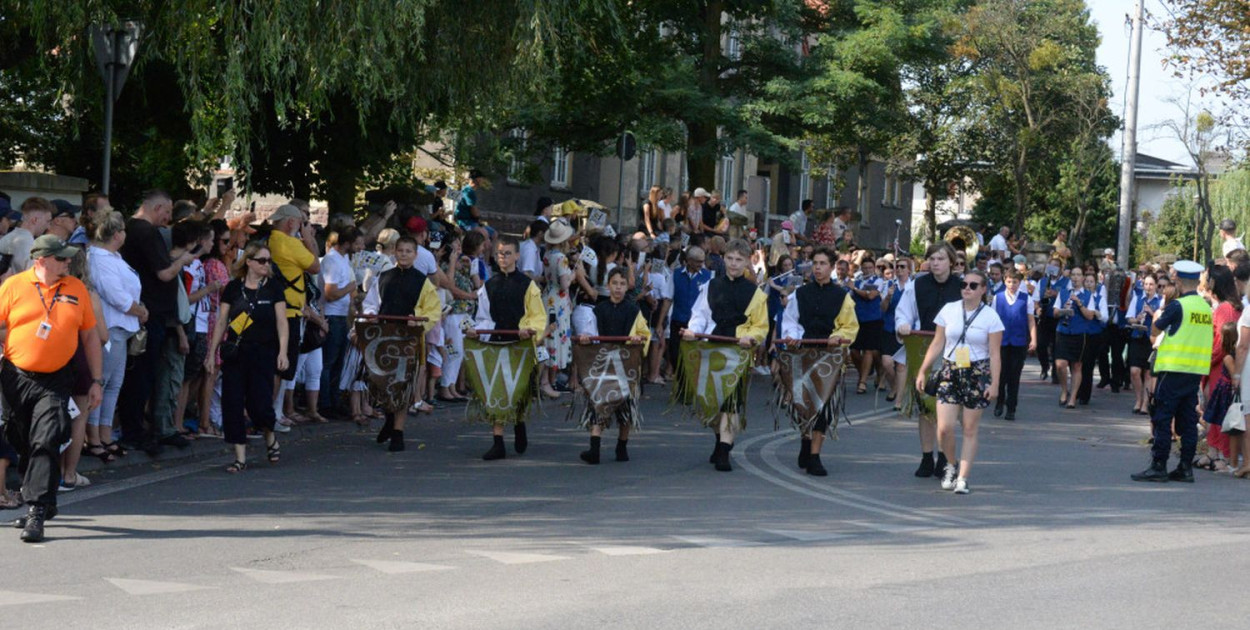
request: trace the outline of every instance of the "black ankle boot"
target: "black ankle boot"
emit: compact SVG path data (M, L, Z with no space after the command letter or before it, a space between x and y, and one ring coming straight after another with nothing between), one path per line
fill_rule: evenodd
M924 478L933 476L935 468L933 454L932 452L926 452L922 454L922 460L919 467L914 473L916 477Z
M1168 476L1168 480L1173 481L1187 483L1194 483L1194 478L1192 470L1192 465L1182 458L1174 470Z
M934 471L932 476L939 478L943 476L945 468L948 463L948 461L944 453L938 451Z
M403 431L396 430L392 430L390 438L390 443L388 449L389 452L399 452L405 450L405 445Z
M811 454L809 460L806 470L809 475L823 477L827 475L827 471L823 466L819 454Z
M729 455L732 445L722 442L718 442L716 454L715 468L717 471L726 472L733 470L730 462Z
M721 442L720 441L720 434L716 432L715 437L715 448L712 455L708 459L708 463L715 464L719 450Z
M1133 481L1146 482L1167 482L1169 479L1169 475L1166 469L1166 460L1152 460L1151 466L1141 472L1130 475Z
M630 459L627 449L627 440L618 439L615 449L615 457L617 462L628 462Z
M524 422L518 422L514 428L514 436L515 438L514 447L517 454L522 454L526 451L528 444L526 426Z
M393 431L393 421L389 413L376 439L378 444L382 444L391 439L391 435Z
M503 436L493 436L493 445L482 457L483 459L488 461L502 459L506 457L506 451Z
M811 440L807 438L803 438L801 441L801 446L797 461L799 469L806 469L809 463L811 454Z
M593 436L590 439L590 448L580 454L581 460L589 464L596 465L600 463L600 456L601 438Z

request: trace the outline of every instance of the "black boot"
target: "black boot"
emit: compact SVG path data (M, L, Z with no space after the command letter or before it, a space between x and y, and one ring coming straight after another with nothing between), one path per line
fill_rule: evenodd
M715 457L715 468L717 471L726 472L733 470L730 462L729 455L732 446L723 442L718 442Z
M596 465L600 463L600 454L601 438L593 435L590 439L590 448L580 454L580 459L589 464Z
M1134 481L1147 482L1166 482L1170 479L1166 469L1166 460L1153 460L1150 466L1145 470L1139 473L1132 474L1130 478Z
M812 440L804 437L801 441L801 446L797 461L799 469L806 469L809 464L811 453Z
M809 461L806 470L809 475L823 477L827 475L827 470L823 467L819 454L810 454Z
M712 455L710 455L707 462L715 465L721 442L720 441L720 434L716 432L715 437L715 448Z
M1168 480L1173 481L1187 483L1194 483L1194 478L1192 470L1192 465L1182 458L1174 470L1168 476Z
M998 404L996 404L993 413L994 417L1002 417L1005 411L1005 407L1001 402Z
M405 445L403 431L396 430L392 430L390 437L390 443L388 449L389 452L399 452L405 450Z
M483 460L490 461L506 458L506 451L503 436L493 436L493 446L482 456Z
M24 542L31 543L37 543L44 541L44 525L46 514L46 508L41 505L31 505L28 510L20 535L20 539Z
M1014 421L1016 418L1015 413L1015 409L1011 409L1009 408L1006 413L1004 419L1007 421Z
M45 522L53 519L58 515L58 510L56 506L48 506L44 508L44 514L43 519ZM23 515L10 522L10 524L13 528L22 529L26 526L28 515Z
M945 454L940 451L938 451L933 476L940 478L943 476L945 468L948 462Z
M528 446L527 432L525 422L518 422L514 428L514 436L515 438L514 447L517 454L523 454L526 450Z
M377 443L380 444L386 443L391 438L393 430L393 420L390 414L387 414L387 417L376 439Z
M933 476L935 468L934 467L933 451L922 453L922 460L919 467L914 473L916 477L924 478Z
M630 459L627 449L627 440L618 439L615 450L615 457L617 462L628 462Z

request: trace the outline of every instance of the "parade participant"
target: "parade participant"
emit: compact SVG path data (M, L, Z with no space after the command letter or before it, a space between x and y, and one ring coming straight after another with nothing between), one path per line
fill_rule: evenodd
M998 396L1001 366L1001 350L1004 327L995 309L986 307L987 276L978 270L970 270L960 282L962 299L945 305L935 318L935 336L917 376L916 389L923 390L930 366L935 362L940 354L943 358L942 368L935 377L939 379L937 394L938 437L941 450L950 462L956 460L954 427L962 422L964 440L958 456L958 466L948 462L943 469L942 488L966 495L969 491L967 481L978 446L978 425L983 409Z
M670 333L668 348L670 366L675 370L677 365L681 333L687 326L692 316L692 311L703 289L712 278L712 273L703 267L705 259L705 252L697 246L691 246L684 254L684 264L681 269L674 271L672 278L673 284L673 300L671 312Z
M1043 275L1037 282L1033 294L1033 301L1037 305L1038 335L1039 343L1037 349L1037 355L1041 371L1040 380L1044 381L1050 378L1054 383L1058 384L1058 373L1054 369L1054 355L1058 321L1054 316L1054 303L1059 291L1069 284L1069 279L1062 274L1062 260L1057 257L1052 257Z
M10 277L0 288L0 323L7 332L0 369L0 391L5 411L5 440L16 449L25 465L21 494L22 502L29 506L27 515L17 520L22 542L43 542L45 521L56 516L58 481L60 476L59 447L70 439L71 421L67 407L75 377L70 364L81 343L91 378L84 414L96 408L102 400L102 349L91 299L84 283L68 274L69 262L80 250L49 234L35 238L30 251L31 268Z
M1146 382L1150 367L1149 358L1152 348L1148 332L1160 307L1161 298L1156 291L1156 282L1153 276L1147 275L1141 280L1143 290L1142 294L1135 294L1127 312L1127 319L1132 326L1128 345L1127 356L1135 399L1133 415L1147 415L1148 396Z
M1195 292L1203 266L1193 261L1181 260L1173 266L1174 281L1178 287L1178 298L1170 301L1152 325L1152 334L1161 337L1154 365L1156 375L1155 404L1151 418L1153 430L1152 463L1148 468L1130 476L1134 481L1153 482L1179 481L1193 483L1192 463L1197 445L1198 391L1202 377L1208 373L1210 366L1210 351L1214 338L1211 307ZM1181 441L1180 457L1176 469L1169 473L1166 467L1172 444L1173 425Z
M790 296L783 315L780 336L783 344L792 344L797 340L828 339L829 347L836 347L853 339L861 331L853 301L847 299L848 292L832 282L831 277L835 255L827 246L818 246L811 256L813 282L803 285ZM820 450L835 411L830 401L826 400L813 425L804 433L805 427L799 427L801 434L801 445L798 461L798 466L812 476L824 476L828 473L820 461Z
M1088 336L1089 328L1082 323L1097 317L1097 312L1088 308L1093 297L1092 293L1084 290L1084 271L1075 266L1070 273L1069 284L1059 291L1053 311L1058 322L1055 349L1055 368L1062 390L1059 405L1074 409L1083 374L1083 362L1091 358Z
M211 377L218 368L217 358L220 347L222 382L221 406L224 441L234 447L235 461L224 470L237 474L247 469L246 451L248 422L263 433L269 462L276 463L280 460L280 446L274 432L276 417L273 407L272 384L276 373L287 368L289 357L286 346L289 342L284 285L280 277L275 278L270 251L264 244L254 241L246 246L242 256L234 265L232 281L223 289L215 328L212 332L204 362L204 370Z
M961 298L960 277L951 272L956 256L954 249L947 241L939 241L930 245L926 251L926 261L928 273L917 276L901 297L895 317L896 329L900 338L907 337L916 325L923 331L935 331L934 319L943 306ZM936 444L936 424L921 417L919 424L919 433L922 450L922 460L914 475L918 477L929 477L941 475L947 462L945 453L939 452L935 461L933 452Z
M749 245L743 239L734 239L728 243L724 258L727 273L715 277L701 289L688 325L681 335L684 340L694 340L697 333L737 338L739 346L750 349L761 343L768 332L766 298L756 285L743 276L751 253ZM739 398L733 408L723 408L709 424L716 432L716 447L711 459L718 471L732 471L729 455L736 434L745 427L742 405L743 399Z
M641 345L645 357L648 350L650 331L637 303L625 300L628 288L627 269L615 266L608 275L608 287L609 299L598 303L594 308L594 319L588 323L587 329L578 336L578 344L591 343L590 336L629 337L629 345ZM629 461L627 445L631 429L637 427L640 419L636 400L620 404L613 417L597 418L592 405L588 405L582 417L582 425L589 427L591 433L589 449L580 454L581 460L591 465L600 464L600 450L602 431L615 420L619 433L615 451L616 461ZM638 383L631 383L632 388Z
M1075 389L1077 404L1088 406L1093 388L1093 369L1101 362L1105 362L1107 350L1106 337L1106 327L1111 313L1105 284L1098 281L1097 272L1087 271L1084 276L1082 288L1089 297L1089 307L1097 313L1095 318L1077 322L1085 330L1088 350L1081 366L1082 376L1079 389Z
M412 326L420 328L415 334L425 334L425 330L437 325L441 317L442 304L433 283L426 274L416 268L414 264L417 257L417 241L411 237L400 237L395 246L396 266L381 273L376 283L371 286L363 302L362 310L367 315L396 316L412 316L425 318L426 322L411 322ZM395 452L406 450L403 431L408 410L406 406L386 411L386 419L376 439L379 444L389 441L388 451Z
M497 240L496 259L499 270L478 291L478 308L473 328L465 332L471 338L478 338L477 330L517 330L519 339L533 339L535 344L541 342L541 334L547 325L547 317L539 288L529 277L517 269L519 246L514 237L502 236ZM495 422L492 426L493 445L483 456L484 460L490 461L505 458L506 454L503 437L504 424ZM526 424L519 417L514 426L514 447L517 454L524 453L528 445Z
M886 352L890 354L894 376L892 391L888 399L894 403L893 410L902 411L902 395L907 384L906 352L898 336L896 314L904 295L912 285L912 258L901 257L894 263L895 277L893 281L896 287L891 291L887 291L890 300L885 318L882 348L884 365Z
M851 293L853 298L855 314L859 324L858 333L851 346L852 360L856 365L858 373L857 394L864 394L867 390L867 378L869 373L880 358L880 340L883 328L882 297L884 282L877 276L875 261L870 257L864 257L860 263L861 277L853 282Z
M1013 421L1019 398L1019 384L1027 353L1035 349L1037 341L1033 298L1021 287L1022 275L1014 269L1009 269L1004 280L1004 290L993 297L993 306L1004 326L1002 345L1002 376L994 412L994 417L1001 417L1006 411L1005 420Z

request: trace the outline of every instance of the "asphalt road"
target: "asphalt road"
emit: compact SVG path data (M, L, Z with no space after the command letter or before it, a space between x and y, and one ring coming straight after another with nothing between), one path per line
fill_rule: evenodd
M1143 485L1127 477L1148 464L1146 420L1128 414L1131 393L1096 392L1092 406L1069 412L1056 407L1057 387L1037 382L1034 363L1028 367L1018 422L984 418L971 495L957 496L911 474L919 458L915 423L893 415L882 397L850 395L854 423L824 448L828 478L810 478L796 469L797 437L787 429L774 432L761 378L751 394L752 423L733 451L734 472L718 473L706 462L713 438L678 410L667 410L667 393L652 389L644 403L646 426L630 441L632 462L618 464L610 458L615 435L605 436L604 463L593 468L577 460L587 437L564 421L564 409L550 402L531 427L529 452L497 462L479 460L490 441L485 428L464 424L456 407L410 423L408 451L394 455L344 424L292 432L284 441L280 465L257 463L264 449L252 448L253 467L237 477L221 472L231 457L197 445L203 456L149 463L141 453L92 476L95 485L62 497L62 515L49 523L47 543L20 544L16 530L0 530L0 618L12 628L705 628L959 627L966 628L1165 628L1203 622L1237 627L1250 610L1235 579L1246 574L1250 525L1245 508L1250 482L1197 470L1197 484Z

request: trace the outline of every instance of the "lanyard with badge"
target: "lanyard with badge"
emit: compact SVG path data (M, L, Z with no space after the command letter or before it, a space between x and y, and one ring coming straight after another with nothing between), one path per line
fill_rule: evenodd
M44 319L40 324L35 335L38 339L45 340L49 338L52 329L51 318L52 311L60 297L62 287L58 285L56 291L52 297L51 305L46 301L41 287L36 283L36 288L38 292L41 302L46 314Z
M969 326L976 318L984 307L984 303L975 310L970 317L965 313L963 313L963 329L954 349L954 360L958 369L971 368L970 348L964 342Z

